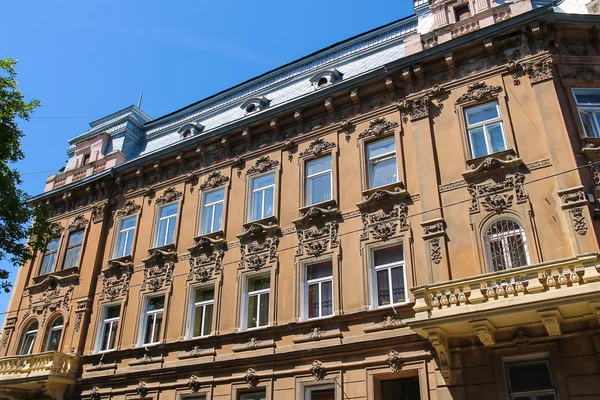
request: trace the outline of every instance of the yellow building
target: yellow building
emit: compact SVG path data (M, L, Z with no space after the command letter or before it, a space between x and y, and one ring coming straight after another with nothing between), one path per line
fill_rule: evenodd
M526 0L508 2L417 1L413 15L335 45L155 120L134 105L91 123L90 129L71 140L64 172L49 177L44 192L31 200L54 205L55 240L19 273L0 342L0 397L10 399L192 399L201 400L484 399L600 399L600 282L598 237L600 171L600 16L581 13L582 5L567 1L559 5Z

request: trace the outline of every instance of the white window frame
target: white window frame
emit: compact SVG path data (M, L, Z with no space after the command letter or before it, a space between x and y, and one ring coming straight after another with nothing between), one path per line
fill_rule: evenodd
M207 333L204 332L204 324L206 316L206 307L213 304L213 318L214 320L215 305L214 307L215 301L214 296L216 293L215 286L197 286L191 288L190 313L190 318L188 319L190 322L188 329L187 337L190 339L196 338L207 337L212 335L212 325L210 328L211 331ZM194 332L195 318L196 314L195 309L202 306L203 310L201 326L201 336L194 336ZM196 290L209 290L213 289L213 299L204 301L196 301Z
M39 330L39 322L37 326L37 327L24 332L21 337L21 343L19 351L19 355L29 355L33 353L33 349L35 345L37 339L37 335ZM33 340L32 340L28 350L25 353L24 350L26 342L25 338L30 335L33 335ZM32 322L28 324L28 328L34 323Z
M507 240L508 236L516 236L521 235L521 239L524 247L525 256L527 260L527 265L531 264L531 260L530 255L526 232L522 224L514 219L504 217L502 218L495 218L488 222L484 227L483 235L485 249L488 265L490 272L495 272L493 259L491 251L491 242L497 241L501 241L503 251L503 255L506 266L505 270L509 270L513 268L517 268L522 266L512 267L512 258L510 254L510 247ZM487 235L487 232L493 224L503 220L509 221L513 222L521 228L518 230L513 230L497 234Z
M303 273L305 274L303 279L304 283L303 293L302 310L302 320L313 320L327 318L334 316L335 305L334 292L335 291L334 284L333 263L331 259L325 259L320 261L316 261L305 264ZM308 303L309 295L309 287L314 284L317 284L319 288L319 317L308 318L308 310L310 306ZM322 313L322 284L326 282L331 282L332 290L332 314L323 316ZM322 264L320 263L329 263L331 266L331 275L326 277L307 280L308 266Z
M116 258L123 257L133 254L133 240L134 240L137 221L137 217L138 216L134 215L119 219L118 225L118 229L113 256ZM132 243L131 252L128 254L120 254L126 248L130 240ZM124 222L130 220L133 219L134 223L132 227L123 229ZM123 249L118 249L120 241L122 235L126 235Z
M117 329L115 333L117 336L120 329L118 325L120 321L121 315L121 303L110 303L102 306L102 318L99 327L96 340L96 353L104 353L114 351L116 347L108 349L102 349L102 338L104 330L105 325L109 323L109 335L108 339L107 344L110 345L112 334L112 328L115 322L117 323ZM119 306L119 316L111 318L106 318L107 313L109 308L110 308L115 306ZM115 339L115 345L118 343Z
M243 330L253 330L265 328L271 326L271 280L272 278L270 273L265 274L258 274L250 275L246 276L244 283L244 296L242 318L242 324ZM248 327L248 320L250 297L253 296L258 296L256 311L257 313L257 320L259 320L261 295L266 293L270 294L269 295L268 321L266 325L259 326L255 327ZM269 276L269 288L265 289L256 290L251 292L248 290L249 284L249 280L264 276Z
M579 104L577 97L577 93L592 92L597 92L600 96L600 88L587 88L572 88L573 95L577 109L578 114L581 122L585 137L592 138L600 138L600 123L594 114L600 114L600 103L592 105L584 104ZM588 135L588 132L586 132L585 127L580 111L592 113L592 120L594 127L595 132L591 132L596 135Z
M334 399L336 399L337 391L335 384L324 384L322 385L315 385L305 386L304 391L304 399L307 400L312 400L312 392L321 390L332 389L334 390Z
M145 346L156 345L161 343L160 339L157 341L155 340L156 336L161 336L161 332L156 332L156 322L158 314L162 314L163 320L160 329L164 329L165 320L164 315L166 303L166 298L165 294L160 295L146 296L144 300L144 309L140 333L138 343L139 341L139 346ZM158 310L153 310L149 311L148 307L150 299L158 298L163 297L163 308ZM149 315L153 315L152 324L152 330L151 341L147 343L144 342L147 325L147 318Z
M42 262L40 267L40 271L39 275L45 275L54 272L57 262L58 254L60 247L60 236L59 238L55 238L51 240L51 242L56 240L57 242L57 246L56 250L43 252L45 253L44 254L42 258ZM54 259L51 266L48 271L43 271L42 269L44 265L44 260L51 255L54 255Z
M376 140L365 143L365 156L367 160L368 180L367 185L369 189L373 189L379 187L385 186L387 185L373 186L371 185L374 180L374 176L373 165L393 158L395 160L396 174L396 181L392 183L397 183L399 178L397 153L396 146L396 137L392 135ZM394 150L374 157L369 157L369 146L382 141L392 139L394 144Z
M225 196L225 188L221 187L209 191L203 192L202 202L202 206L200 222L199 231L200 235L204 235L222 230L223 230L223 219ZM209 232L204 232L204 219L206 215L206 208L212 208L213 210L212 214L211 229ZM215 222L215 212L217 204L222 204L221 217L221 225L220 229L216 230L214 226ZM218 201L210 203L206 203L206 199L209 194L217 192L218 191L223 191L223 198Z
M311 193L309 189L310 187L309 182L313 179L323 176L328 175L330 176L330 183L329 198L321 202L332 200L333 198L333 158L331 154L321 157L305 161L305 169L306 173L305 182L305 205L308 206L313 205L319 203L311 203L309 198ZM321 160L329 157L330 162L330 166L328 170L327 170L310 175L308 173L308 167L310 163Z
M510 400L520 397L529 396L533 397L533 399L537 399L537 396L550 395L554 395L554 400L558 400L558 395L556 387L556 383L552 374L551 366L549 360L545 359L533 359L529 360L525 360L512 362L508 362L504 365L506 377L506 382L508 394ZM538 363L543 363L547 366L550 376L551 382L553 386L553 389L532 390L523 392L511 392L511 387L510 376L508 372L510 365L529 364L536 364Z
M272 202L273 215L275 215L276 182L276 177L275 172L271 171L263 174L252 176L251 178L249 190L249 198L248 221L251 222L261 220L270 216L264 216L265 208L265 192L270 189L273 188L273 204ZM253 215L254 211L254 192L262 192L261 214L259 218L254 218L257 217ZM273 184L262 187L258 189L254 189L254 183L256 179L269 175L273 175Z
M466 128L470 147L471 155L474 158L484 157L493 154L491 142L488 130L488 126L494 124L499 123L502 135L505 150L509 148L506 138L506 134L504 129L502 116L498 100L494 100L489 102L484 103L464 108L464 115ZM473 124L469 124L467 115L469 111L477 111L478 109L485 108L491 103L495 103L498 117L483 121ZM485 143L486 145L486 154L475 157L471 131L480 127L483 127Z
M64 322L64 318L62 316L58 316L51 322L53 323L60 318L62 317L63 321L61 325L53 326L51 325L49 329L48 329L46 341L44 349L45 351L49 351L48 348L52 334L55 331L61 331L61 334L59 338L59 343L62 338L62 333L64 326Z
M404 245L401 243L395 243L390 245L374 247L370 250L372 284L371 285L372 299L373 309L380 309L403 305L409 303L406 264L404 249ZM384 250L392 247L400 247L402 252L402 261L394 262L377 266L375 264L375 251ZM394 267L402 267L402 276L404 283L404 295L405 301L403 302L393 303L393 291L391 271ZM391 304L383 305L379 305L379 300L377 282L377 272L384 269L388 269L388 287L390 295Z
M167 233L172 222L174 225L175 223L173 239L173 244L175 241L175 235L177 227L177 221L179 210L179 205L176 201L168 204L161 205L157 211L157 216L155 238L155 247L159 247L167 245L172 243L160 243L158 242L160 235L160 221L167 220L165 231L165 240L166 242L168 237ZM174 214L171 214L167 216L160 217L160 213L163 208L173 205L173 204L177 204L177 209Z

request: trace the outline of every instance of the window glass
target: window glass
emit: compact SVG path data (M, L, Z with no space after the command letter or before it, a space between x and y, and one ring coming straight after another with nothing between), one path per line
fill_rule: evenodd
M382 396L380 400L421 400L419 382L417 377L413 378L406 378L387 380L381 381L381 392Z
M576 102L578 111L584 130L585 136L590 137L600 137L600 88L574 88L573 92Z
M117 335L120 313L120 305L104 306L104 313L102 323L100 327L100 341L99 351L109 351L114 349Z
M80 230L78 231L74 231L69 234L69 238L63 266L63 269L66 269L78 266L83 238L84 234L84 230Z
M206 234L218 231L222 229L222 219L224 199L224 189L219 189L204 194L202 217L201 234Z
M467 127L472 156L473 158L477 158L506 150L507 148L502 125L502 120L500 116L499 106L497 101L490 102L467 108L464 110Z
M63 317L59 315L53 322L49 329L48 333L48 337L45 349L45 351L57 351L59 347L60 341L61 336L63 328Z
M398 176L396 160L395 143L395 137L388 137L374 142L368 143L366 149L368 164L368 174L369 188L377 187L396 182L398 181Z
M495 220L485 231L484 240L490 265L491 271L501 271L506 269L524 266L530 264L529 256L525 233L524 229L515 221L506 219Z
M157 297L148 298L146 306L146 316L144 330L143 344L152 344L159 343L161 339L164 307L164 296Z
M498 118L499 116L498 110L496 101L495 102L487 103L480 106L471 107L466 109L467 124L471 125Z
M577 105L600 105L600 89L596 88L592 88L586 89L577 88L573 89Z
M403 250L401 246L394 246L376 250L373 253L374 264L375 302L378 307L406 302L406 292Z
M306 268L306 281L307 303L306 307L307 313L306 317L309 319L323 317L333 315L333 280L332 263L328 261L320 263L308 265Z
M240 394L239 399L240 400L265 400L266 398L266 392L264 391L259 391L261 392L246 393Z
M555 399L556 394L549 365L547 361L531 361L518 363L506 364L507 371L508 385L511 399L536 399Z
M116 242L115 253L115 257L123 257L131 254L134 234L135 232L136 216L126 218L119 220L119 229Z
M38 322L34 321L28 326L24 332L19 353L21 355L25 355L32 354L35 342L37 335L38 326Z
M306 205L311 205L332 199L332 175L331 156L326 156L306 163Z
M178 207L178 203L171 203L171 204L163 206L159 209L159 213L158 217L156 241L155 246L163 246L174 242L174 236L176 225Z
M200 288L195 290L193 321L193 328L192 337L198 337L210 335L212 331L212 322L214 302L214 288Z
M249 328L255 328L268 325L269 321L269 307L270 285L270 275L263 275L265 276L252 277L247 280L247 294L246 327Z
M331 387L329 388L323 388L309 389L308 392L308 396L306 396L307 400L335 400L335 388Z
M275 175L272 173L269 174L253 178L251 188L251 201L252 203L250 209L251 211L250 220L260 220L274 215L274 201L275 179Z
M42 264L40 271L40 275L44 275L53 272L54 270L60 239L61 238L56 238L51 240L43 257Z

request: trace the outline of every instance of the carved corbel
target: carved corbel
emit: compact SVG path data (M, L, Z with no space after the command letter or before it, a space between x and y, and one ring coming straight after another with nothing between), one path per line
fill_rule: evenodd
M429 340L437 353L438 367L443 378L447 384L451 384L451 363L450 350L446 333L441 328L432 328L426 330Z
M298 121L296 122L301 122L303 119L303 115L302 110L296 110L294 113L294 120Z
M358 104L360 101L359 93L359 89L357 88L355 88L350 91L350 97L352 101L354 104Z
M333 99L330 97L324 100L324 105L326 109L329 113L333 113L334 111L334 106Z
M404 68L403 70L402 68L401 74L404 81L405 81L409 91L411 91L413 82L412 81L412 76L411 72L409 68Z
M470 323L471 327L472 327L474 332L485 346L490 346L495 344L495 333L496 329L489 321L486 320L482 321L474 321Z
M551 309L553 310L538 311L538 314L543 324L547 331L549 336L562 336L561 322L563 318L559 310L557 309Z
M249 143L251 140L251 132L249 127L244 127L241 134L242 139Z

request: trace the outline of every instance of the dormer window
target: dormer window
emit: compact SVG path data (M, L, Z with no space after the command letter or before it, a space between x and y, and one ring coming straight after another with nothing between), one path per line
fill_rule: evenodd
M264 97L257 97L249 99L242 103L240 107L248 114L263 110L265 108L269 105L270 100L263 96Z
M189 137L193 136L202 132L204 128L204 126L196 122L190 122L192 123L187 123L181 127L177 131L180 135L182 139L185 139Z
M310 81L313 86L318 89L325 87L338 81L342 78L343 74L336 69L330 69L332 70L321 71L311 77Z
M458 22L466 19L470 17L471 15L468 3L464 4L454 8L455 14L455 20Z
M90 157L91 159L90 153L87 153L83 155L83 158L82 165L87 165L90 161Z

